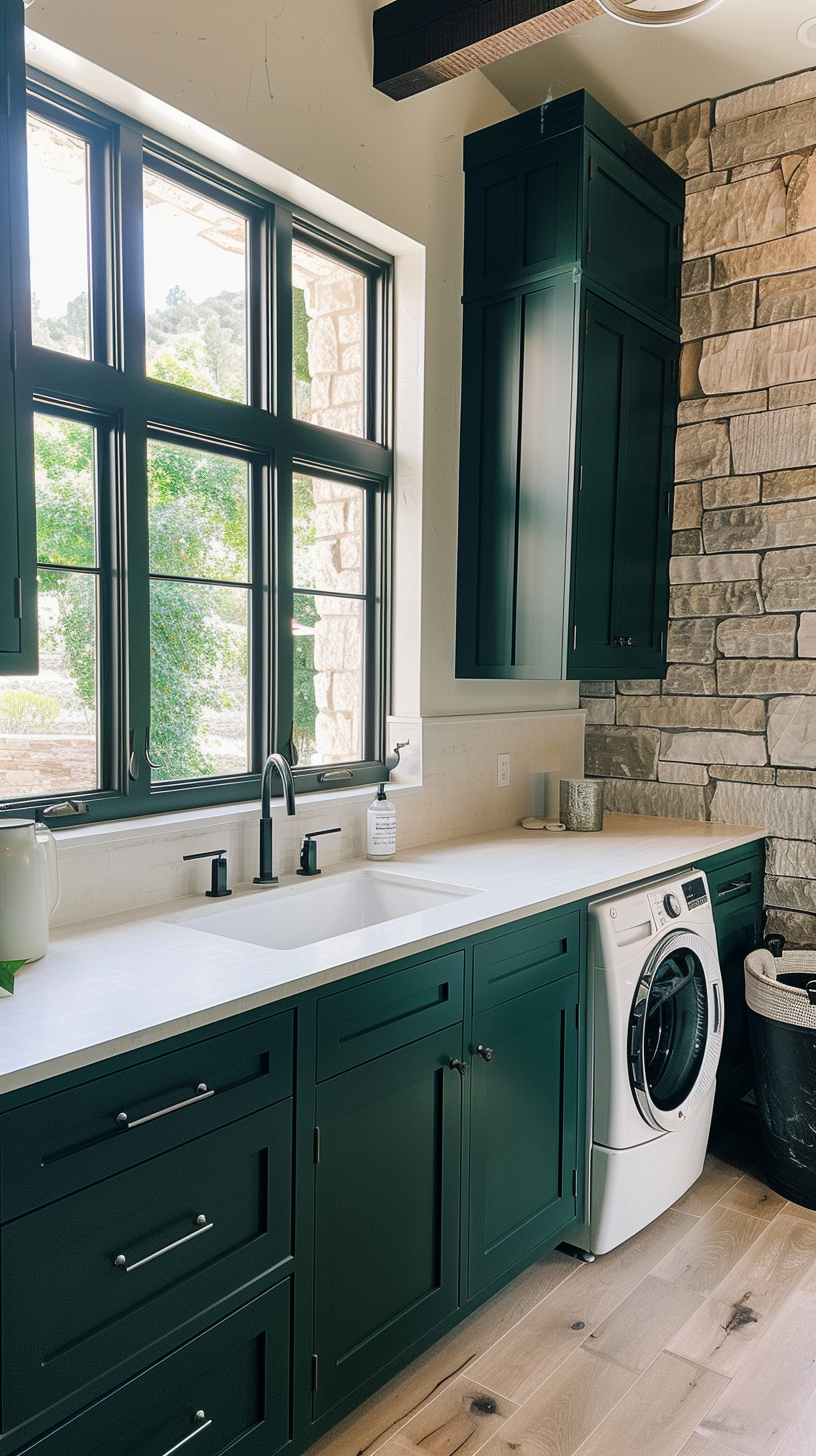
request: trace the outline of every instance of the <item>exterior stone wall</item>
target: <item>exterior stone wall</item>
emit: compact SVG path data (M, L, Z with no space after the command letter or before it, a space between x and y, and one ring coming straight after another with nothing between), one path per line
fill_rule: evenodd
M306 349L310 382L295 380L296 411L300 419L358 437L364 434L364 338L366 307L364 275L297 241L293 248L293 284L303 290L308 334ZM350 761L362 755L362 612L358 601L318 597L319 619L314 628L315 695L317 707L312 761L317 764ZM325 590L362 592L363 584L361 491L356 487L314 479L315 537L320 581Z
M634 131L688 181L683 278L681 379L667 676L665 682L584 683L582 702L588 709L587 773L606 778L609 809L768 826L768 923L795 944L816 944L816 70L806 72L637 125Z
M363 628L362 602L350 598L317 597L320 619L314 628L315 695L318 710L315 726L315 763L345 762L362 756ZM363 505L361 489L336 482L314 480L315 540L318 554L319 581L334 591L361 592L363 577Z
M1 734L0 739L0 801L28 796L37 796L63 792L73 795L84 790L89 792L97 786L96 742L93 736L75 736L48 734Z

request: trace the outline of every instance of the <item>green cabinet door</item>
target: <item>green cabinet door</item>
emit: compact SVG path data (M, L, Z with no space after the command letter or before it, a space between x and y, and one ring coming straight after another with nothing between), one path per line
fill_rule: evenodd
M668 612L668 562L671 544L671 515L677 382L675 342L596 296L587 293L585 307L575 531L572 558L572 634L568 677L662 677L665 673L665 640Z
M683 208L593 135L588 140L589 152L585 265L593 280L613 292L621 299L676 328L680 296Z
M314 1419L320 1419L457 1309L458 1303L459 1182L462 1076L450 1063L462 1055L462 1024L436 1033L322 1083L317 1090L318 1161L316 1168L315 1244L315 1364Z
M465 296L469 297L528 282L566 264L571 266L576 256L582 147L580 130L575 129L552 139L546 148L536 145L469 169L465 216Z
M707 875L715 924L722 975L725 1006L724 1038L717 1078L717 1106L737 1101L750 1087L752 1078L750 1047L745 996L744 960L747 954L762 943L764 891L764 855L761 848L749 847L749 854L741 851L736 855L723 856L702 866Z
M37 672L37 631L33 437L33 413L29 371L30 337L30 306L27 216L24 5L5 2L0 7L0 64L4 80L4 104L0 113L0 442L0 517L3 527L3 548L0 554L0 675Z
M473 1018L471 1052L468 1298L477 1294L571 1224L577 1216L578 1123L578 1008L579 978L576 973L484 1011Z
M558 679L563 676L565 624L565 542L569 526L571 437L574 386L572 365L576 289L571 270L513 296L465 306L459 516L459 574L457 604L457 676L485 678Z

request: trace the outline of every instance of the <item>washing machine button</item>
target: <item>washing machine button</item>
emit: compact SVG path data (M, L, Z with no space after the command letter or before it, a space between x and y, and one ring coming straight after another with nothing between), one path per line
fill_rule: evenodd
M667 914L672 918L677 919L681 914L681 905L677 896L669 891L664 898L664 906Z

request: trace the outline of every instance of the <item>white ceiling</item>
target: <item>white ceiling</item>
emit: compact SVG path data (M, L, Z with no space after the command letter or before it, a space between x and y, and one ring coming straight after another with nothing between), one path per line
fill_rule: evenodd
M797 31L804 21L816 17L816 0L726 0L707 16L675 27L648 29L627 25L606 16L582 23L562 34L483 68L486 76L519 111L579 88L586 89L626 124L670 111L704 98L720 96L772 78L816 67L816 49L804 47L797 39Z

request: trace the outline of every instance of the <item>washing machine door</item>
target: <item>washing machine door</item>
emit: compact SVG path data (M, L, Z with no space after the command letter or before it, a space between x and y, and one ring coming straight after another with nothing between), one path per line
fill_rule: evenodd
M646 962L634 995L629 1030L629 1066L631 1087L641 1115L652 1128L668 1132L680 1130L692 1119L706 1098L716 1075L723 1035L723 999L721 974L717 955L707 941L693 930L675 931L656 946Z

